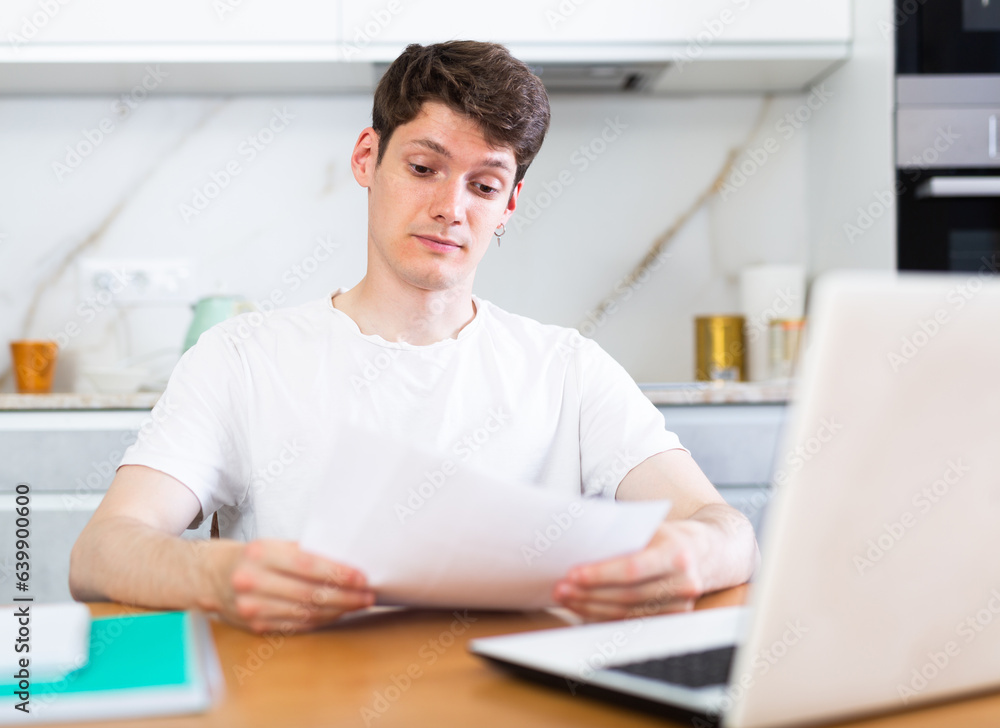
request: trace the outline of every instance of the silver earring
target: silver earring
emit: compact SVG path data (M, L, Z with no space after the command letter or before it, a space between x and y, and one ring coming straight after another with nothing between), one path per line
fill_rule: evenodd
M505 224L501 223L498 228L501 232L494 232L498 246L500 246L500 239L506 232Z

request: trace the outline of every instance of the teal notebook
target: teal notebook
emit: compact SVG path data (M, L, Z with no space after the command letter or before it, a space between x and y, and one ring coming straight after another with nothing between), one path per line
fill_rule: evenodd
M168 612L153 614L129 615L94 619L91 624L89 664L57 681L31 682L27 714L15 707L21 700L16 694L18 686L9 682L10 676L3 676L1 723L46 722L138 717L203 711L211 705L213 689L222 682L208 624L202 615L188 612Z

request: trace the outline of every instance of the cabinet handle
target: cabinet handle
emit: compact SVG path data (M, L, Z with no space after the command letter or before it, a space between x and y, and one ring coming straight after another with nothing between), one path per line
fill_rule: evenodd
M1000 177L968 177L932 177L920 185L916 191L916 198L967 197L1000 197Z
M991 159L995 159L997 156L997 116L992 114L989 118L989 139L988 143L989 151L989 155Z

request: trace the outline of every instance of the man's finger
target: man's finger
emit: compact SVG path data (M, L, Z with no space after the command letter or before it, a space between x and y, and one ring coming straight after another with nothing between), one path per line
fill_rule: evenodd
M665 578L652 580L638 585L599 587L583 587L575 584L564 582L557 586L555 597L561 601L566 599L599 602L629 606L641 606L645 604L658 604L677 599L693 599L700 595L695 583L685 575L680 573L674 573Z
M573 600L562 603L564 606L588 619L603 620L611 620L630 619L653 615L689 611L694 607L694 600L678 599L655 605L647 604L636 606L630 606L583 600Z
M275 570L284 572L296 577L352 589L364 588L367 584L364 574L358 570L343 564L337 563L318 555L303 551L295 542L272 540L257 540L247 544L244 554L247 558Z
M320 582L304 580L251 561L238 566L231 576L231 583L236 594L252 594L270 597L292 603L317 606L331 606L351 609L369 605L374 602L374 592L363 589L352 589L330 586Z
M239 594L234 601L234 609L238 617L246 622L257 621L272 621L281 620L302 624L318 621L333 621L346 612L367 606L367 604L356 605L346 601L338 604L316 605L299 603L258 594Z
M576 584L586 587L619 585L618 586L639 584L663 577L686 568L686 560L681 551L664 542L630 555L578 566L570 570L567 579Z
M628 616L628 609L621 605L616 605L583 601L572 600L563 603L563 606L586 618L596 620L612 620L623 619Z

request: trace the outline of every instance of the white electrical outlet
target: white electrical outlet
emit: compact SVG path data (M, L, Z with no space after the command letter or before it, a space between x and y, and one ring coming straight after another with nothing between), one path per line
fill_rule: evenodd
M193 263L186 259L129 259L85 258L78 262L80 295L83 300L94 300L104 305L186 303L194 299Z

